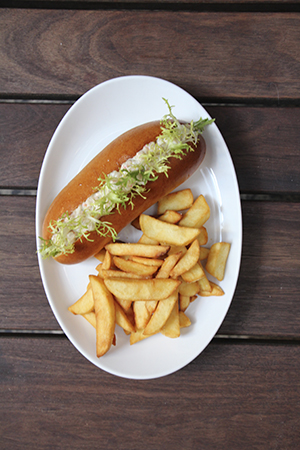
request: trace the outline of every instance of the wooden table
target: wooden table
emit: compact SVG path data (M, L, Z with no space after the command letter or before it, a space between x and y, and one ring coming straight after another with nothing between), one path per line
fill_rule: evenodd
M1 160L0 181L0 386L0 449L154 449L231 449L300 449L300 346L300 183L300 1L245 2L241 0L220 2L214 0L114 1L37 1L2 1L0 12L0 137ZM182 87L197 99L216 120L230 150L237 173L242 201L244 234L242 262L238 285L228 314L214 339L202 354L186 367L170 376L148 381L136 381L115 377L93 366L75 349L62 332L50 308L42 286L37 262L35 242L35 205L38 176L48 143L60 120L76 99L93 86L111 78L130 74L151 75L166 79Z

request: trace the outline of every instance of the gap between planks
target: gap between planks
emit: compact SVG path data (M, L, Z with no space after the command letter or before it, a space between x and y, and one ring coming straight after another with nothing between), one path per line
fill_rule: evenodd
M244 1L227 2L223 1L215 2L180 1L182 2L174 1L139 1L121 0L112 2L107 0L91 1L82 1L62 0L58 1L24 0L2 0L1 7L9 8L32 9L40 9L63 10L67 9L76 10L154 10L176 11L207 12L231 12L252 13L254 12L263 13L267 12L272 13L287 13L300 11L300 6L298 2L289 1L282 3L278 3L273 1L259 2Z
M270 345L289 344L300 345L300 337L294 337L281 335L279 336L246 335L236 335L216 334L212 340L214 343L225 344L262 344L272 344ZM37 329L33 330L7 329L0 329L0 339L9 337L14 338L65 338L67 337L62 330L43 330Z

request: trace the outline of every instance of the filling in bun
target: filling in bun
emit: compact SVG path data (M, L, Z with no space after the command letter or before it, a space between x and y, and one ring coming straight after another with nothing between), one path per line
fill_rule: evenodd
M200 119L196 122L181 124L174 115L168 101L164 99L169 109L169 113L161 121L161 133L155 141L147 144L131 158L124 162L118 171L114 171L99 178L99 185L94 189L94 193L89 197L72 212L66 213L55 222L48 224L52 234L51 239L47 240L42 239L42 245L39 251L43 258L53 257L74 252L74 243L79 239L89 239L89 234L95 230L102 236L110 236L114 241L118 235L109 221L102 220L115 209L119 210L121 205L124 209L128 206L134 207L133 199L138 195L143 196L151 186L150 182L156 180L158 175L162 173L168 176L169 165L168 160L173 157L181 159L186 153L193 150L192 145L196 145L205 127L214 121L207 119Z

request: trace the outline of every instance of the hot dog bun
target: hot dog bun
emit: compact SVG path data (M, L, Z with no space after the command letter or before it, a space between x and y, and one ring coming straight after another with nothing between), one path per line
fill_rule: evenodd
M66 211L70 214L94 192L94 188L99 184L98 177L118 169L126 160L132 157L147 144L155 140L161 131L161 125L159 121L155 121L134 128L126 132L112 142L103 150L74 178L68 184L56 197L50 207L45 217L43 224L42 237L48 241L51 237L50 223L60 218ZM169 158L170 169L166 178L165 174L159 174L157 180L149 182L149 191L145 193L146 200L140 196L135 197L133 210L129 205L126 209L120 208L121 215L117 210L105 218L111 223L118 234L122 229L162 197L173 190L188 179L195 171L204 159L206 148L204 138L200 136L197 146L194 146L194 151L186 153L181 159ZM104 237L93 231L89 236L89 240L84 239L75 241L75 252L67 254L61 254L55 257L56 261L65 264L75 264L85 260L100 251L111 240L110 236Z

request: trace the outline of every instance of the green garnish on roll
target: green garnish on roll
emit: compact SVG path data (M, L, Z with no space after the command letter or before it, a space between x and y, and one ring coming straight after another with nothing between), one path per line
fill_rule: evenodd
M95 231L104 238L108 236L114 241L118 235L109 219L109 215L116 211L120 212L120 206L124 209L128 207L134 208L134 198L138 196L143 198L149 190L149 184L157 179L159 174L164 174L167 178L170 167L169 160L173 158L181 159L189 152L194 151L193 145L197 145L200 136L206 126L212 123L215 119L199 119L199 121L182 124L174 115L168 101L164 99L170 112L161 119L161 133L154 141L147 144L131 158L124 162L119 169L99 177L99 185L94 188L94 193L81 204L71 213L66 212L57 220L53 221L48 225L51 232L51 239L45 239L41 238L42 244L39 250L42 258L55 257L62 254L70 254L74 252L77 239L91 241L90 234Z

